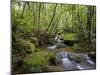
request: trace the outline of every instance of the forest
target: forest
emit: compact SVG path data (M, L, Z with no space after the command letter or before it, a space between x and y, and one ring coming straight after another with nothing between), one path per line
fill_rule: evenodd
M11 27L12 33L12 50L11 48L12 54L11 53L12 61L12 73L13 75L17 74L32 73L51 72L69 71L78 70L86 70L95 69L96 67L96 6L84 5L61 3L54 3L38 2L34 2L22 1L12 0L11 11L11 19L12 23Z

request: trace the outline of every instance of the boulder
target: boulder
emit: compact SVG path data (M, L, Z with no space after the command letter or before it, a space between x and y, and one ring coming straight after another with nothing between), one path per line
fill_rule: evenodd
M74 44L74 42L70 40L64 40L64 44L69 46L73 46Z

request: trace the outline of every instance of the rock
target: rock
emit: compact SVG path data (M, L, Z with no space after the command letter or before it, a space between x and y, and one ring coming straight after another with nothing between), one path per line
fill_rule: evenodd
M37 46L38 46L38 39L34 37L30 37L32 38L30 39L32 43L36 44L34 45Z
M56 58L54 57L50 57L49 60L50 64L56 65Z
M58 41L54 39L50 39L48 42L49 45L55 45L59 42Z
M75 62L79 63L83 61L79 55L75 54L69 54L68 57L71 61L75 61Z
M82 59L80 57L76 57L74 60L75 62L80 63L82 62Z
M64 44L69 46L73 46L74 44L74 42L70 40L64 40Z
M88 53L88 55L95 63L96 61L96 52L92 52Z
M56 57L56 64L61 64L62 62L60 58L58 57Z
M23 55L25 53L32 54L30 53L34 52L35 48L36 48L34 44L29 41L31 40L27 40L20 38L15 41L17 41L15 45L16 45L17 52L18 50L20 54L22 51Z

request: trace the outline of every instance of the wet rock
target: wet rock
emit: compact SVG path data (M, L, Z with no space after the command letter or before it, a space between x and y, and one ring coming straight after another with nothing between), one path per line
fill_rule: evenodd
M61 64L62 62L60 58L58 57L56 57L56 64Z
M70 40L64 40L64 44L69 46L73 46L74 44L74 42Z
M69 55L69 59L76 62L77 63L81 63L82 61L81 57L76 55L70 54Z
M96 61L96 52L92 52L88 53L88 55L95 63Z
M49 62L50 60L50 64L56 65L57 64L56 61L56 57L50 57Z

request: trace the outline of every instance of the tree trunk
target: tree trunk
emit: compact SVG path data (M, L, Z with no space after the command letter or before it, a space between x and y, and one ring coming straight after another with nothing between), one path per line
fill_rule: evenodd
M54 9L52 18L48 26L45 31L46 32L47 32L51 25L55 16L57 4L56 4Z

